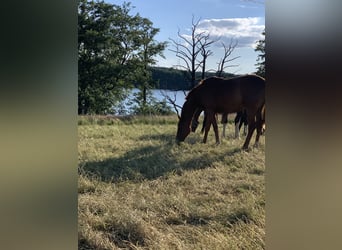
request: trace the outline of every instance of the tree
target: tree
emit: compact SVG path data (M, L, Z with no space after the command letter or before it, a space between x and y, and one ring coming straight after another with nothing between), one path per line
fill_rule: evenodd
M115 15L122 9L116 8L111 5L99 2L80 0L78 7L78 63L79 73L78 96L78 114L99 113L105 113L115 102L115 98L119 98L121 93L119 88L114 88L114 85L121 85L122 81L117 81L113 77L117 72L115 60L111 55L111 51L119 51L118 45L113 43L111 25L115 20ZM111 87L113 91L108 91Z
M158 42L154 40L155 35L159 32L159 28L153 28L153 23L146 18L141 18L139 21L139 33L138 37L141 47L137 53L138 61L136 65L138 69L138 75L137 79L139 92L135 94L135 100L138 104L138 109L140 114L144 114L151 113L151 109L154 108L149 106L157 105L155 99L152 98L151 88L153 87L152 73L150 66L154 65L157 62L154 58L155 55L159 55L163 57L162 53L166 46L166 42ZM148 97L151 100L148 103Z
M265 38L258 41L255 50L256 52L260 52L259 53L257 60L257 63L255 64L257 67L257 69L256 74L257 74L265 78ZM265 30L262 33L263 36L265 37Z
M190 83L190 88L193 88L196 84L196 72L201 65L204 65L204 72L205 70L205 61L208 56L212 54L207 48L210 44L214 43L215 41L210 40L209 34L205 32L197 32L197 28L199 24L200 18L196 23L193 16L192 20L191 35L190 37L180 34L180 31L178 31L178 36L182 42L178 42L170 38L174 45L174 49L170 49L170 51L175 52L177 57L181 59L185 64L187 66L177 65L183 68L188 72L188 76ZM202 60L199 60L198 57L202 52Z
M198 26L200 23L200 18L196 23L194 20L194 15L192 18L191 35L182 35L178 29L178 37L180 38L180 42L170 38L169 39L173 42L174 48L169 51L175 52L177 57L181 59L185 64L187 66L180 65L176 65L181 68L185 69L190 83L189 89L195 87L197 83L197 71L201 66L201 72L200 79L204 79L207 73L206 68L206 63L209 56L213 55L213 53L210 49L210 46L214 43L221 39L213 40L210 37L210 33L204 32L198 32ZM233 65L225 66L225 63L230 62L240 57L239 56L231 59L229 58L237 45L237 41L234 45L231 40L231 42L227 47L223 42L222 44L225 53L223 57L218 64L218 69L215 75L222 76L226 75L224 71L225 68L230 67L237 66ZM174 108L178 115L178 110L179 106L175 105L176 100L170 97L166 97L168 101ZM203 56L199 59L199 55Z
M224 54L223 56L218 63L218 67L216 73L217 76L219 77L223 76L224 70L229 67L235 67L239 65L226 65L227 62L230 62L240 57L241 56L238 56L233 58L229 58L236 47L238 43L237 44L237 40L234 45L232 39L230 43L227 47L223 42L222 45L223 49L224 47Z
M133 88L133 83L137 81L144 72L143 68L146 63L152 63L151 58L155 55L160 53L164 48L155 43L152 38L157 32L152 26L151 22L137 14L132 17L129 13L131 8L129 3L125 3L121 6L106 3L103 1L95 1L79 0L78 5L78 66L79 70L78 93L78 114L89 114L91 113L102 114L113 112L113 107L120 103L127 95L127 89ZM151 35L149 40L145 40L145 32ZM146 53L146 60L141 56Z
M213 55L213 53L209 48L210 45L215 42L214 40L210 40L210 35L208 34L206 35L204 35L203 39L199 41L200 45L202 60L198 62L201 66L202 70L201 77L201 79L204 79L206 76L206 66L207 58L212 55Z

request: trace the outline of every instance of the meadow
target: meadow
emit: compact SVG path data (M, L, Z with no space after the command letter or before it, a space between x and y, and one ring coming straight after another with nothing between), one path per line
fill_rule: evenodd
M79 163L78 198L78 233L79 249L216 249L265 249L265 136L261 136L261 144L257 148L253 146L255 133L251 141L250 149L246 151L240 150L245 138L233 139L234 127L232 122L227 127L227 138L223 138L220 145L215 146L214 131L210 130L207 144L201 143L203 136L199 130L189 135L181 145L174 143L178 120L177 116L123 117L80 116L78 122L78 158ZM223 125L219 125L220 133Z

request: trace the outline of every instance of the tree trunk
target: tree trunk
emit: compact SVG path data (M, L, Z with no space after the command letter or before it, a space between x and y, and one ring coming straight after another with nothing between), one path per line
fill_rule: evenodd
M143 86L143 106L145 106L147 102L147 90L146 86Z
M205 74L206 62L206 57L204 56L203 60L202 75L201 79L204 79L205 78Z

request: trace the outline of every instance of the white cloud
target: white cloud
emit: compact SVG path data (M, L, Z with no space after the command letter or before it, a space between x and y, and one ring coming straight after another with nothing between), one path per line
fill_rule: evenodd
M239 4L238 6L237 4L237 7L245 9L255 9L259 8L256 6L252 6Z
M201 20L197 28L197 32L208 32L213 40L220 38L221 41L227 44L233 39L238 41L238 47L255 47L256 41L257 41L263 38L262 33L265 27L261 17L248 17L246 18L240 18L218 19L209 19ZM216 44L219 45L219 43Z
M242 2L246 2L258 4L264 5L265 3L265 1L263 0L239 0Z

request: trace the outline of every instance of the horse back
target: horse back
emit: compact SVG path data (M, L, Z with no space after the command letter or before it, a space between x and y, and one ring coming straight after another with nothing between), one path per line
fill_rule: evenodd
M254 75L248 75L242 78L241 77L240 89L243 100L247 103L258 103L258 107L259 106L265 103L265 80L262 78L258 76Z
M260 105L264 102L265 90L265 83L264 79L255 75L247 75L228 79L219 78L215 77L207 78L199 87L197 91L197 98L198 106L202 106L204 108L209 108L214 110L217 112L226 112L231 113L236 112L240 110L244 107L255 105Z

